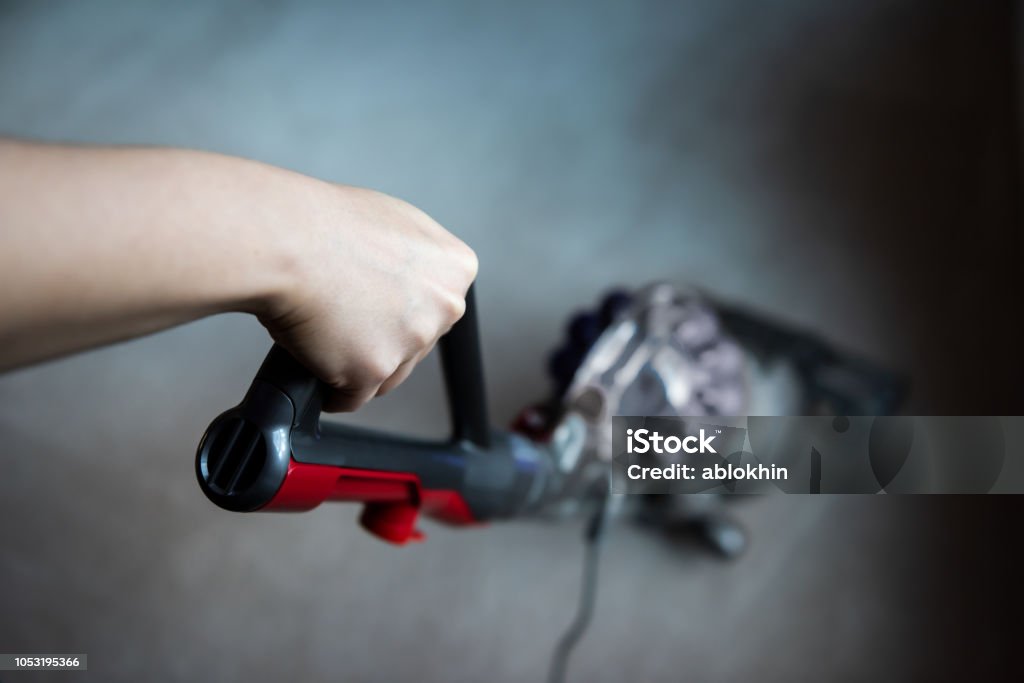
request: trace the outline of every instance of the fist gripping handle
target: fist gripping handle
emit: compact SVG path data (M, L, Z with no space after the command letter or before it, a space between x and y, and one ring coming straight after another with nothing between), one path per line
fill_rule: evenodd
M399 544L422 537L414 526L421 511L445 522L463 524L526 513L541 503L554 477L552 459L547 450L517 435L490 429L485 397L473 287L467 293L465 314L439 342L452 426L451 438L438 442L409 439L319 420L325 385L280 346L273 346L240 404L219 415L206 430L196 453L196 474L204 494L219 507L238 512L309 510L326 501L365 502L361 524L383 539Z

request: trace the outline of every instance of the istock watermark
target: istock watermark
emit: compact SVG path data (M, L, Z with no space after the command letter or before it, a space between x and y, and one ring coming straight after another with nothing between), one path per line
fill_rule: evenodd
M913 417L909 416L699 417L688 418L624 416L613 418L612 445L612 493L720 493L1024 493L1024 417Z
M689 454L698 453L717 453L711 443L716 436L705 436L705 429L700 429L699 435L690 435L681 438L675 435L671 435L666 438L657 432L646 429L628 429L626 430L627 440L627 452L640 454L649 452L674 454L682 451Z

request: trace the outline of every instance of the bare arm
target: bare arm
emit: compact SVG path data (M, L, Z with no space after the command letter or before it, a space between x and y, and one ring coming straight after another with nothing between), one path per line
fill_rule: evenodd
M275 338L336 390L327 408L347 411L399 383L462 313L464 294L475 276L477 259L469 248L420 211L399 200L371 191L330 184L255 162L206 153L170 149L71 147L0 140L0 370L151 332L219 312L243 311L255 314Z

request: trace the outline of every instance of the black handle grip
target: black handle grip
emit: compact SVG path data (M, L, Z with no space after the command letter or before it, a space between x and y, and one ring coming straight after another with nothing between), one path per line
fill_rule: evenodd
M481 448L488 448L490 444L490 426L485 392L474 289L472 285L467 292L465 311L462 317L440 341L440 351L443 374L448 398L453 440L467 441Z
M467 292L464 315L439 342L444 381L446 388L454 441L467 441L483 449L490 447L490 427L484 386L474 289L472 285ZM282 347L275 344L261 366L256 377L274 385L291 398L295 406L295 420L293 425L313 429L318 422L326 386Z

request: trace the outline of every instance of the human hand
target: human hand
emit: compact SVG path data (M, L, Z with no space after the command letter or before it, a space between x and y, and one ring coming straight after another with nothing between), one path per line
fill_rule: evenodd
M307 218L288 234L288 283L268 299L257 315L272 337L331 388L323 407L329 411L351 411L400 384L465 311L465 295L477 273L477 260L473 251L423 212L407 203L379 192L352 187L323 184L309 196L316 197L306 212Z

